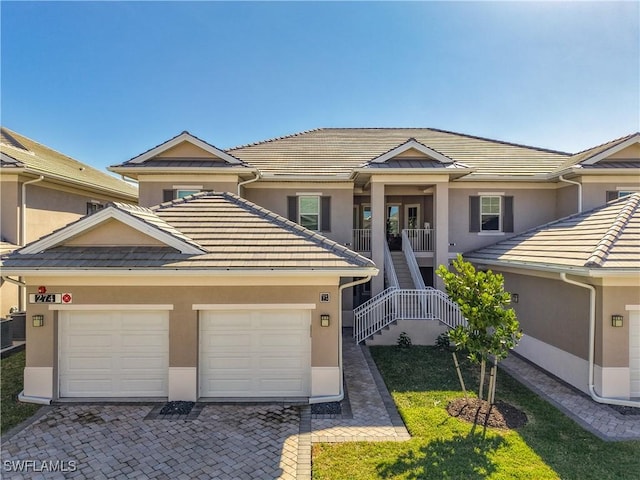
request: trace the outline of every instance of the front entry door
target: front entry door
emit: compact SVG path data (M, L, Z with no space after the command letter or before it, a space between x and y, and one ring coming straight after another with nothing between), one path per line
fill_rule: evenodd
M391 250L401 250L402 248L401 240L400 213L401 209L400 205L387 204L386 228L387 240Z

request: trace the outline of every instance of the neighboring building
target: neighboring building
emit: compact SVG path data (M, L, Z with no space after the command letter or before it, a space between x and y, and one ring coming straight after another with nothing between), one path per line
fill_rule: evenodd
M87 214L104 207L108 202L115 201L137 203L137 189L128 183L62 154L2 126L0 130L0 179L1 183L0 240L3 254L35 240ZM17 285L3 280L0 289L0 315L5 316L12 307L22 310L25 306Z
M317 241L325 237L372 260L381 273L371 281L343 291L339 326L353 326L356 339L374 343L395 343L399 331L406 331L419 342L428 343L445 328L438 320L450 326L462 321L444 294L424 286L442 286L433 269L455 256L491 246L572 214L604 205L608 201L640 190L640 134L634 134L574 155L433 129L417 128L320 129L224 150L185 132L109 170L139 182L140 205L160 214L163 201L194 206L203 191L230 192L316 232ZM215 216L233 217L233 213L217 211L202 216L200 210L174 208L177 216L166 221L198 245L200 238L209 238L213 231L195 228L199 220ZM46 361L35 353L27 352L27 367L54 366L62 354L54 348L53 330L35 329L43 347L47 345ZM196 315L174 317L169 313L171 345L179 338L192 348ZM192 376L204 369L203 346L198 352L171 354L170 368L184 368ZM209 302L189 296L194 305L221 303L254 305L253 293L231 293L242 290L239 281L222 295ZM86 309L82 304L123 307L115 295L91 295L79 297L74 293L72 310ZM11 256L10 271L39 260L33 247ZM227 252L240 253L246 244L232 236L243 231L240 226L219 240ZM93 283L112 293L114 281L91 265L86 265L87 271L97 273ZM333 280L344 283L364 276L362 270L373 266L352 265L353 275L343 272ZM236 268L251 270L261 255L247 255ZM273 245L283 259L296 253L295 245ZM606 308L617 311L631 304L626 293ZM30 288L36 288L47 276L26 276ZM567 304L578 312L585 308L579 295ZM74 284L60 278L55 285L81 292ZM260 301L267 304L285 301L276 293ZM586 361L586 344L571 353ZM172 326L182 319L192 326L183 331ZM85 245L69 245L63 255L70 255ZM145 290L132 290L144 305ZM534 335L532 326L530 336L545 344L550 339ZM566 315L553 315L553 322L560 325ZM610 369L603 372L602 382L608 386ZM640 328L632 326L626 333L625 341ZM326 372L334 387L336 370ZM337 366L324 360L310 366ZM332 291L323 283L327 293L338 295L336 282ZM340 342L332 330L318 330L331 333L331 342ZM235 317L228 311L226 325L232 325ZM58 247L46 243L52 256ZM165 296L167 305L176 303L171 296ZM321 373L311 373L312 399L314 378ZM559 303L540 297L537 302ZM333 387L318 395L332 395ZM524 319L532 316L518 308ZM522 353L537 361L524 347ZM301 267L303 275L316 275ZM170 384L176 373L169 369ZM60 379L53 378L53 392Z

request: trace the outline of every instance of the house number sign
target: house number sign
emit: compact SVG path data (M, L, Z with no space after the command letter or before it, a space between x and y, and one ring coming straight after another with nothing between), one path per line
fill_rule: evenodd
M72 295L69 293L50 293L52 294L44 293L40 293L36 294L29 294L29 302L32 303L49 304L72 303Z

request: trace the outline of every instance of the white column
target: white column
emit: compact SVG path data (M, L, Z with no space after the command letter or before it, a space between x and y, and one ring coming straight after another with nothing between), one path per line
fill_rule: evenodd
M434 192L435 214L435 237L434 268L437 269L441 264L448 265L449 253L449 196L448 183L440 182L435 184ZM441 278L435 274L435 284L438 289L444 290L444 285Z
M384 290L384 242L386 242L386 234L385 187L384 183L375 182L375 177L371 178L371 207L372 211L371 230L371 251L372 259L379 270L379 274L372 279L372 296L376 295Z

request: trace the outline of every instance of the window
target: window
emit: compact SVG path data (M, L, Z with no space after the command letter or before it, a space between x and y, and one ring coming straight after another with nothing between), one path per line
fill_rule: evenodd
M482 196L480 199L480 231L500 231L501 201L501 197L497 196Z
M362 208L362 219L361 228L366 229L370 229L371 227L372 214L370 205L363 205Z
M299 203L298 208L298 223L308 229L316 231L320 229L320 197L316 196L299 196L298 199Z
M96 212L104 208L105 207L104 205L97 202L87 202L86 207L86 215L91 214Z
M499 233L514 232L514 222L513 197L494 194L493 195L469 196L469 231L481 233Z
M175 191L175 198L183 198L187 196L199 193L199 190L185 190L179 189Z
M297 223L310 230L327 232L331 231L331 197L318 194L299 194L296 196L291 196L287 197L287 213L288 219Z

